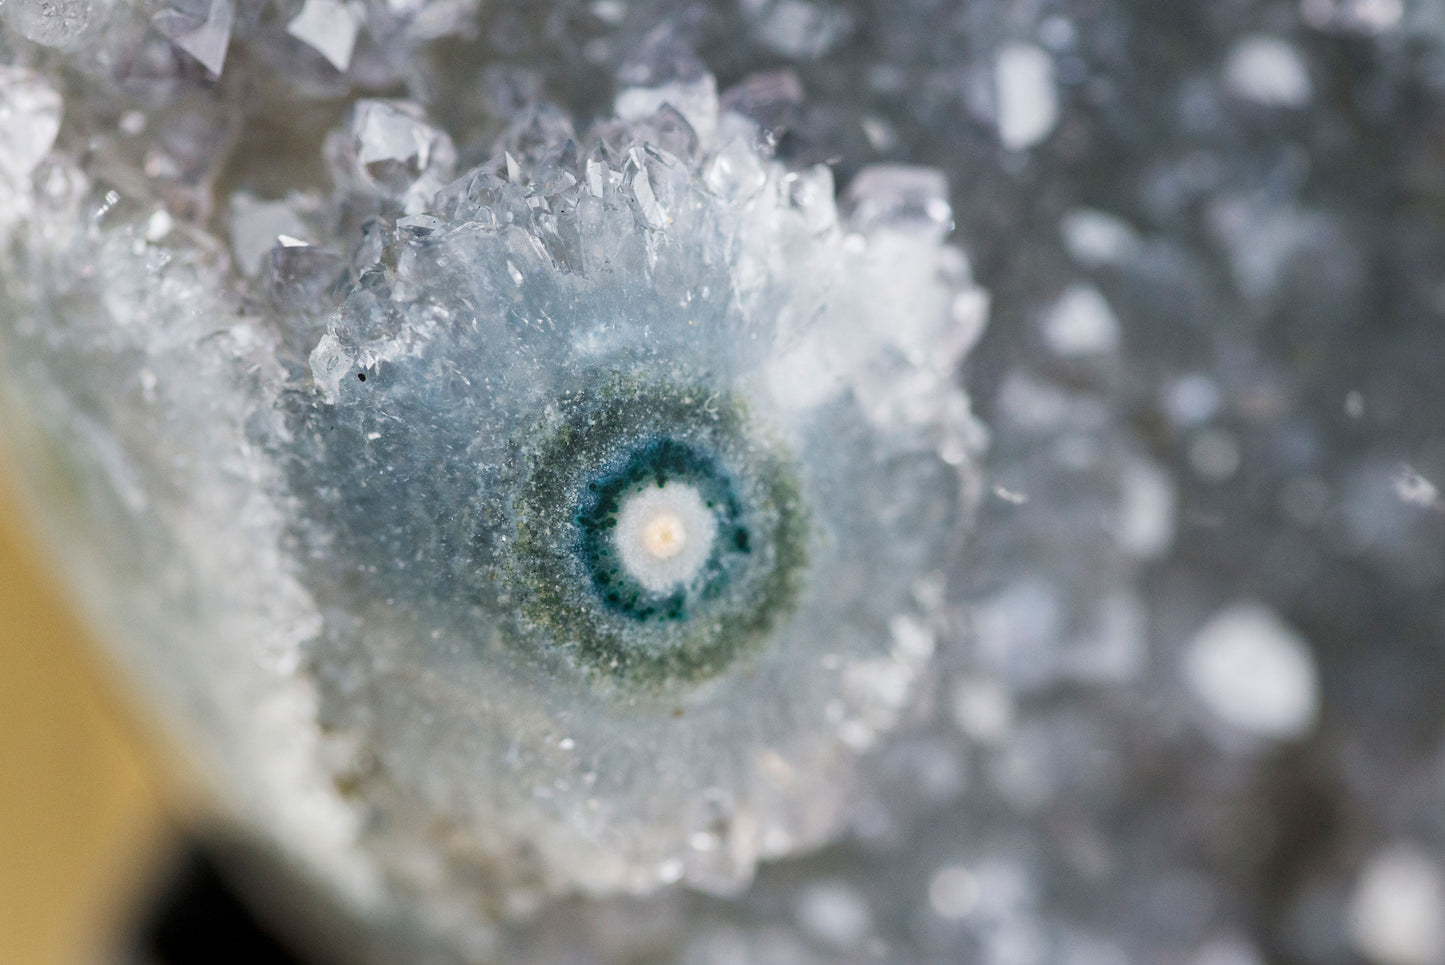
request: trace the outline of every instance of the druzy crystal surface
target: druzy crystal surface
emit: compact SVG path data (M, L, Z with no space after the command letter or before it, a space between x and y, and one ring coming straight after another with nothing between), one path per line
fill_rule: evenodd
M358 961L1159 963L1445 963L1445 783L1441 783L1445 544L1439 155L1445 21L1431 5L1354 0L1213 4L766 0L354 0L3 0L0 20L0 444L76 597L137 693L204 776L221 824L321 931L352 935Z

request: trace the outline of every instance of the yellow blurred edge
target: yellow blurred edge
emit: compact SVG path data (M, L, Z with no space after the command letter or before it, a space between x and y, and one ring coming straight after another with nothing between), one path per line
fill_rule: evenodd
M92 643L72 608L67 606L32 533L26 527L10 481L0 465L0 965L89 965L117 961L118 944L175 854L177 814L186 809L156 743L149 739L106 657Z

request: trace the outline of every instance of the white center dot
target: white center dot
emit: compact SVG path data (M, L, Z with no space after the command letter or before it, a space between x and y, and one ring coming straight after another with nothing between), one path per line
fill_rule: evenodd
M717 531L715 515L694 487L681 482L671 482L663 486L649 486L626 498L619 513L613 537L615 547L622 564L630 577L652 592L666 592L686 583L696 576L709 556Z
M687 540L686 529L681 519L674 513L664 511L655 516L644 525L643 544L647 551L660 561L672 558L685 549Z

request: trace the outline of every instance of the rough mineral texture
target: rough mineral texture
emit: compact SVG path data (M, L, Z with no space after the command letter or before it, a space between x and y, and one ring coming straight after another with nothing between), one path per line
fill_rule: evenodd
M72 591L136 693L207 780L219 825L322 931L351 936L358 962L978 963L982 965L1445 964L1445 178L1445 9L1397 0L1215 2L934 0L3 0L0 40L0 446Z

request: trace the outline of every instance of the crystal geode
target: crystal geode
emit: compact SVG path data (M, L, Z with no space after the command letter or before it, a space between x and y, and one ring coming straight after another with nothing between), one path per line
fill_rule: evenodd
M791 171L756 151L757 130L736 115L719 118L706 76L687 89L623 93L631 119L579 137L566 128L509 139L496 159L452 181L423 213L380 215L298 383L276 388L286 434L263 445L284 468L302 581L328 619L307 650L326 725L355 737L370 759L347 781L398 830L383 847L434 846L425 826L444 820L476 865L495 863L499 877L644 891L677 879L726 891L746 882L756 861L818 843L837 829L851 760L905 709L933 647L943 576L961 545L977 428L950 376L977 327L955 313L980 310L960 252L940 245L945 204L927 172L882 169L865 177L840 218L826 169ZM628 498L669 487L701 500L710 543L695 567L655 583L629 559ZM352 132L376 109L365 102L352 114ZM404 205L413 187L397 184L391 196Z
M0 20L0 441L77 599L137 689L206 776L232 841L264 854L253 895L335 925L360 961L1210 965L1445 964L1445 663L1445 506L1442 115L1445 41L1439 4L1372 0L1048 0L3 0Z
M0 291L12 319L1 331L9 444L52 509L47 523L91 616L207 772L222 809L363 914L419 920L454 938L571 891L647 893L679 881L715 893L745 888L760 861L816 847L843 831L858 763L921 699L934 650L956 638L950 589L979 482L973 463L983 437L954 373L982 327L985 304L960 250L943 243L951 221L944 178L926 169L884 165L859 173L839 200L828 168L780 163L758 121L721 106L713 76L694 68L620 91L615 112L578 133L562 111L538 101L510 121L483 164L460 171L454 142L412 101L358 99L313 146L330 185L264 201L243 190L217 205L212 186L245 150L226 115L122 112L102 96L77 100L57 141L61 93L47 75L16 65L1 78L11 114ZM193 157L158 161L168 133Z

